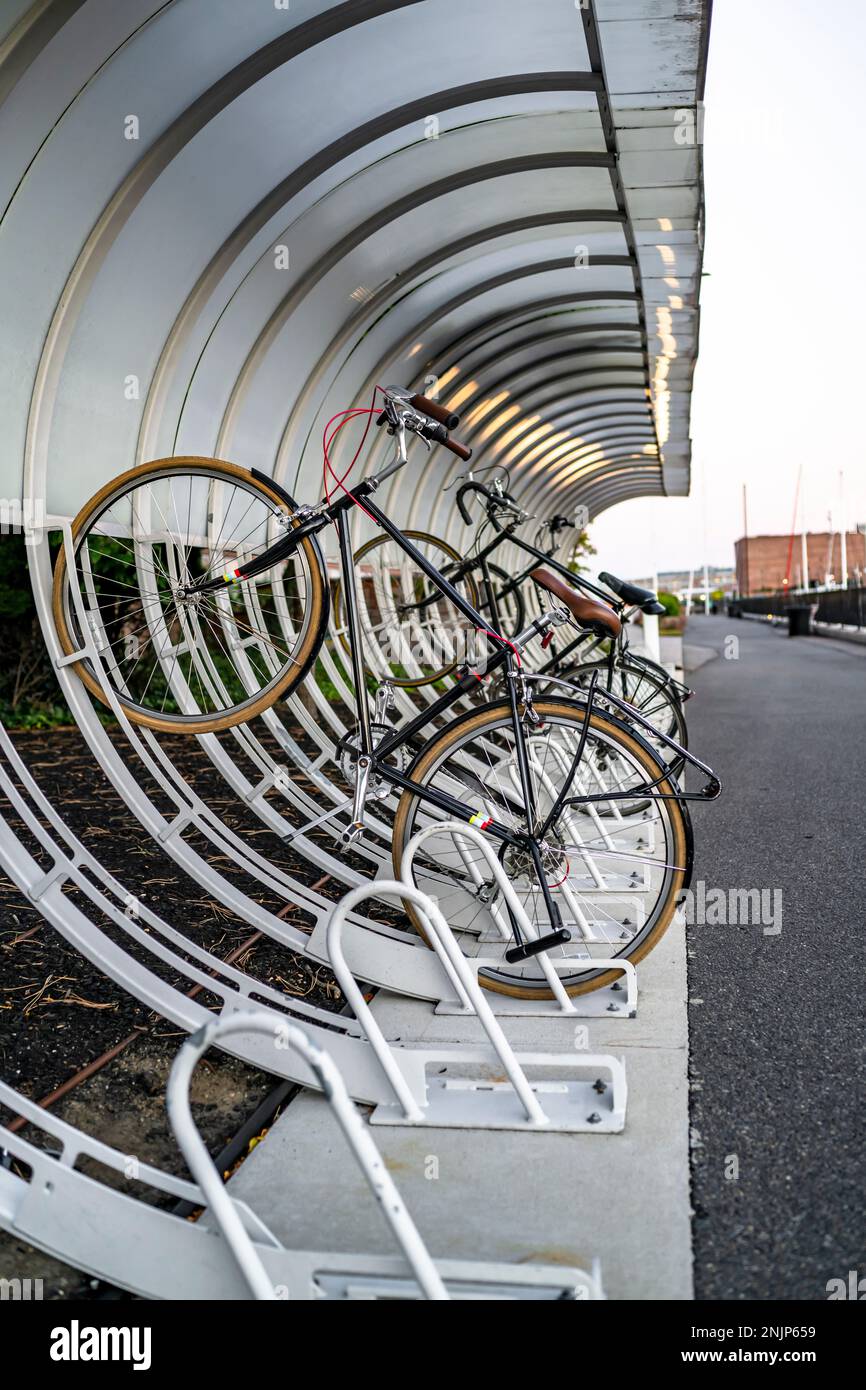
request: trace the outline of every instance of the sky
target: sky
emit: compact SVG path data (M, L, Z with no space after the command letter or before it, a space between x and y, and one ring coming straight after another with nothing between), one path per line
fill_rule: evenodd
M689 499L639 499L611 508L590 528L600 567L631 576L709 564L733 565L733 541L743 534L743 483L747 488L749 534L791 532L798 470L803 468L806 525L811 530L826 530L828 510L837 529L843 508L848 529L866 521L866 276L862 246L866 208L866 0L715 0L710 42L704 133L706 228L700 347L692 409L692 490Z

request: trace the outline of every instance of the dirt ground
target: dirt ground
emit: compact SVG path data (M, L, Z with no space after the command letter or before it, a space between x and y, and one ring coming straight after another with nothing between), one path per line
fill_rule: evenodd
M104 1053L130 1038L117 1057L51 1105L52 1113L121 1150L176 1174L185 1170L168 1127L164 1103L165 1078L184 1035L120 989L61 938L12 884L0 876L0 1077L30 1098L42 1099ZM221 960L241 948L234 966L290 996L300 996L336 1011L342 1007L341 995L329 973L266 937L241 950L254 931L188 878L148 836L103 775L76 729L16 734L15 745L38 782L88 848L142 902ZM275 1078L215 1051L197 1069L192 1092L195 1116L212 1154L219 1153L277 1084ZM339 897L342 890L338 883L324 883L311 865L288 855L285 845L240 804L194 739L171 739L170 755L187 780L219 815L258 850L328 896ZM74 1299L107 1296L94 1281L0 1232L0 1278L43 1278L45 1298ZM303 929L305 915L261 888L254 894L261 903ZM230 879L236 874L230 861L206 844L195 844ZM29 846L34 842L6 805L1 809ZM162 976L186 990L188 982L166 970ZM247 892L253 892L248 876L237 875ZM157 805L165 801L164 793L152 788ZM11 1116L0 1107L0 1122L9 1123Z

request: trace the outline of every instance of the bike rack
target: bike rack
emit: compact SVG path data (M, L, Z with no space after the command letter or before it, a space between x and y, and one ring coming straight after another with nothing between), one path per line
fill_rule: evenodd
M328 960L324 944L329 904L304 885L281 873L214 817L188 787L183 802L176 799L177 815L157 827L148 816L144 823L180 866L235 912L268 935L313 959ZM350 951L354 972L372 984L441 1003L443 1012L455 1005L447 978L433 953L412 948L412 938L405 932L365 920L348 930L364 943L363 952ZM215 841L232 859L294 903L313 920L313 936L301 932L262 908L255 900L222 879L188 847L181 834L188 823L201 829ZM173 790L165 775L172 766L161 746L150 736L132 727L109 685L107 697L118 721L150 774L172 795ZM630 982L624 1008L618 984L584 997L584 1002L569 1011L578 1018L632 1013L634 1001L634 987ZM83 652L55 657L59 675L80 656L87 656L98 668L102 662L87 624L80 591L72 592L81 630L86 634ZM313 848L304 832L333 815L333 808L296 827L286 821L279 832L284 844L298 841L305 858ZM533 1013L535 1005L501 996L493 1008L502 1013ZM348 879L348 887L359 876L345 866L339 870L331 858L314 855L314 861ZM142 797L130 797L130 788L111 778L135 814L142 815ZM72 563L71 527L66 523L63 528L68 563ZM543 1015L551 1012L550 1000L537 1005ZM212 735L199 739L211 751ZM253 787L243 799L252 805ZM75 715L83 713L75 700Z
M254 1248L253 1243L193 1120L188 1092L196 1065L214 1043L232 1034L255 1032L270 1036L275 1047L289 1048L299 1054L314 1072L343 1133L425 1299L444 1301L450 1297L377 1149L351 1101L341 1075L330 1056L293 1023L275 1025L259 1013L247 1012L209 1023L185 1041L172 1066L166 1090L166 1104L171 1127L190 1170L202 1190L210 1210L255 1299L276 1301L278 1295Z
M188 846L183 833L195 830L229 856L258 885L264 883L272 891L297 904L314 919L327 914L331 905L291 874L262 857L242 835L231 830L188 784L173 763L165 742L160 743L150 731L131 724L110 685L103 682L106 697L120 727L147 774L173 802L180 812L167 822L149 800L147 791L132 778L128 760L119 756L91 710L89 698L68 668L84 656L100 672L103 664L89 625L78 586L70 591L84 647L69 656L60 650L53 627L46 627L45 636L65 696L95 758L131 810L178 864L229 908L270 934L275 920L260 908L255 887L250 894L230 884ZM350 887L363 877L307 834L324 823L321 812L333 809L298 791L286 774L286 759L314 781L317 791L332 803L346 798L319 769L324 758L332 755L331 747L311 762L285 730L272 709L262 717L283 751L283 763L275 762L246 726L228 731L232 738L252 762L252 781L213 734L196 736L200 747L239 800L283 842L291 844L308 861ZM50 605L51 570L44 536L31 563L41 605ZM301 820L299 825L279 813L266 799L265 792L277 785ZM370 872L375 872L384 857L372 843L358 846L357 853L370 860ZM70 522L59 520L56 529L62 529L68 567L75 565ZM292 710L308 734L321 731L299 703ZM293 947L303 951L306 938L298 932ZM387 827L370 824L381 838Z
M603 957L588 958L542 952L536 957L554 997L548 1000L524 1000L485 991L486 1000L496 1014L518 1016L598 1017L617 1014L632 1019L637 1013L637 977L634 965L630 961ZM538 935L489 840L477 828L454 821L426 826L413 837L406 849L402 867L403 881L409 884L416 855L424 841L436 834L448 834L455 840L472 841L481 852L525 939L534 940ZM559 973L588 972L605 969L620 971L623 979L586 996L570 997L559 979ZM453 995L440 997L435 1010L437 1014L473 1014L476 1010L458 982ZM501 966L501 958L482 956L464 956L465 963L476 979L482 970ZM513 933L502 912L492 913L502 940L510 942ZM625 999L618 998L625 984Z
M228 1024L259 999L258 1029L248 1029L229 1050L253 1063L311 1086L322 1084L301 1054L274 1056L253 1033L296 1025L277 1009L291 1008L324 1039L357 1100L378 1106L374 1123L411 1123L373 1044L369 1012L344 1020L272 990L228 966L211 976L212 958L141 905L131 917L124 912L124 888L88 853L37 789L7 742L4 751L22 790L10 799L52 860L48 873L40 872L10 826L2 826L3 854L15 881L66 939L132 994L190 1031L211 1023L208 1013L108 939L66 896L72 887L85 908L106 911L123 933L163 965L177 960L181 975L219 995ZM416 903L444 951L368 919L346 923L347 933L383 944L383 976L356 973L392 989L410 956L415 966L406 992L439 1001L442 1012L473 1013L481 1019L493 1048L434 1051L390 1045L388 1053L426 1125L609 1132L623 1128L626 1093L623 1065L613 1057L511 1053L492 1011L534 1013L532 1002L485 997L476 980L480 963L463 957L446 923L443 938L435 909ZM213 1258L227 1244L216 1232L151 1207L74 1170L77 1157L92 1157L125 1175L130 1159L50 1118L8 1088L0 1087L1 1102L56 1138L49 1153L0 1128L0 1146L32 1171L28 1182L0 1164L0 1224L61 1258L146 1297L245 1297L248 1286L233 1258ZM187 787L178 801L175 768L157 740L130 725L117 701L108 696L120 725L148 772L176 803L166 820L131 780L107 774L151 835L181 867L237 910L247 904L254 924L293 949L312 955L307 938L219 879L183 842L184 827L199 824L249 873L277 877L278 870L264 861ZM287 1251L252 1212L235 1203L257 1259L272 1281L295 1298L418 1298L420 1286L402 1258L386 1259ZM452 1297L603 1298L596 1271L550 1270L435 1262ZM318 815L297 827L283 820L280 836L351 882L356 873L307 841L305 833L326 818ZM138 1165L143 1184L203 1206L208 1204L203 1189ZM279 870L279 887L286 898L294 891L323 930L329 904ZM261 783L244 787L243 799L266 824L273 820L262 794L275 782L265 766ZM85 624L84 652L54 657L64 686L71 683L67 668L82 654L101 660ZM544 1014L588 1016L584 1002L540 1001ZM504 1045L514 1063L508 1083L475 1074L492 1063L501 1075ZM228 776L211 735L198 740L236 791L242 779ZM88 737L88 697L75 690L71 707ZM610 962L626 977L628 1001L636 1001L634 972L627 962ZM365 883L363 897L387 896L387 884ZM600 1014L621 1011L604 1007L602 991L587 997ZM568 961L568 970L599 969L600 962ZM445 1070L428 1081L430 1062ZM64 524L64 544L71 549L71 528ZM525 1073L539 1070L542 1079L530 1082ZM562 965L550 964L554 982ZM502 1278L506 1291L491 1292Z
M154 1167L79 1130L0 1081L0 1106L23 1119L39 1137L35 1143L0 1125L0 1229L93 1276L147 1299L234 1301L250 1297L250 1286L226 1239L203 1220L193 1222L171 1208L179 1202L201 1210L211 1201L204 1187ZM230 1198L219 1183L221 1195L228 1200L272 1295L287 1300L416 1300L423 1295L414 1269L404 1256L374 1256L286 1248L242 1199ZM579 1268L437 1259L434 1272L454 1300L497 1300L576 1301L605 1299L597 1260L589 1272ZM145 1199L132 1195L100 1177L103 1171L117 1175ZM160 1194L161 1205L153 1205L153 1192Z
M437 1013L446 1015L473 1013L435 952L426 948L417 933L362 917L345 921L342 938L343 952L356 979L362 979L402 996L432 1001ZM485 991L487 1002L494 1013L502 1016L590 1018L635 1017L638 1003L637 975L631 962L615 958L559 957L548 957L551 972L556 977L560 969L586 970L607 969L620 971L622 979L589 994L572 999L561 989L553 999L523 1000ZM327 942L327 920L318 921L306 943L305 955L326 965L331 965ZM474 828L454 823L455 833L483 844L487 853L490 847ZM466 956L467 967L476 972L497 963L493 958ZM518 901L516 905L521 926L528 938L536 935ZM503 931L480 939L503 943ZM499 861L490 861L493 874L499 875ZM507 895L511 886L507 879L503 890Z
M336 908L328 925L327 944L332 969L394 1093L395 1101L378 1105L371 1117L371 1124L449 1128L534 1130L548 1132L615 1133L624 1130L627 1096L624 1062L608 1054L514 1053L452 931L433 899L405 882L379 881L353 889ZM368 897L383 897L411 903L423 914L433 947L460 1000L470 1005L488 1037L489 1048L402 1048L389 1045L346 960L341 939L346 916ZM545 1074L531 1083L525 1069ZM435 1077L427 1075L435 1067Z
M247 1287L233 1263L214 1260L213 1233L117 1192L76 1171L77 1158L88 1158L194 1205L207 1205L199 1189L163 1174L74 1130L1 1084L0 1103L55 1138L48 1152L4 1130L0 1144L16 1165L30 1169L29 1181L7 1167L0 1172L0 1224L69 1263L147 1297L237 1298L245 1296ZM372 1103L390 1103L394 1093L357 1024L272 991L224 965L219 980L207 967L220 965L140 905L141 924L125 914L123 885L110 879L113 903L87 877L99 864L67 831L65 853L40 819L59 829L54 812L18 763L26 791L34 798L33 809L5 775L4 788L14 811L50 855L54 865L45 873L10 835L3 858L14 881L66 938L124 988L191 1031L214 1024L206 1009L167 986L96 932L63 890L74 883L135 940L165 962L171 960L190 979L218 993L231 1019L250 1007L249 989L265 996L268 1004L258 1010L261 1025L275 1037L294 1022L275 1012L272 1005L286 1004L305 1014L304 1026L327 1030L327 1043L350 1069L356 1095ZM418 1287L401 1260L370 1263L366 1257L286 1251L248 1208L240 1212L273 1283L294 1298L417 1298ZM455 1281L454 1297L601 1298L596 1275L542 1270L521 1266L518 1274L489 1265L465 1265L451 1261L437 1265L445 1282ZM247 1030L232 1050L249 1061L308 1085L322 1083L299 1055L293 1063L285 1049L265 1048ZM185 964L170 951L173 944L194 955L200 964ZM491 1282L506 1284L505 1292L490 1292Z
M155 1011L193 1034L212 1018L210 1012L191 994L173 986L139 957L142 950L164 967L168 965L189 983L219 996L223 1015L229 1017L257 1005L274 1026L286 1020L288 1011L303 1018L304 1025L327 1034L327 1045L345 1078L354 1100L383 1108L383 1116L400 1096L392 1078L404 1068L409 1089L422 1116L427 1093L425 1075L431 1056L429 1050L387 1045L374 1021L379 1048L369 1046L368 1008L350 972L352 1000L359 1000L363 1018L347 1018L271 988L203 951L142 904L130 914L123 885L109 876L103 889L90 877L98 863L72 835L65 836L66 851L39 817L55 822L51 807L25 775L23 791L18 789L0 762L0 789L51 862L47 871L26 848L0 813L0 863L13 881L56 931L112 980ZM245 1035L234 1042L232 1050L245 1061L306 1086L317 1086L317 1080L298 1056L285 1050L267 1049L257 1035ZM472 1049L456 1048L445 1054L433 1053L432 1060L448 1066L473 1058ZM90 917L91 908L108 916L124 940L113 940ZM381 884L363 884L362 896L380 896ZM418 953L444 969L438 957L419 943ZM609 1108L595 1098L593 1109L601 1120ZM481 1064L490 1063L490 1051L480 1053ZM340 915L342 920L350 906L345 898ZM590 1068L595 1059L583 1057L584 1069ZM562 1055L553 1059L555 1069L562 1067ZM454 943L453 951L466 968L461 954ZM511 1115L521 1129L522 1114ZM134 955L123 942L136 943Z

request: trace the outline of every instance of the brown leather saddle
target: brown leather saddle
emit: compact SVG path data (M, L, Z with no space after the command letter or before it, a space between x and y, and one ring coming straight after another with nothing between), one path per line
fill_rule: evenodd
M615 612L604 604L582 596L565 581L542 567L531 572L530 578L538 585L548 591L562 602L570 611L580 626L604 637L617 637L621 630L621 623Z

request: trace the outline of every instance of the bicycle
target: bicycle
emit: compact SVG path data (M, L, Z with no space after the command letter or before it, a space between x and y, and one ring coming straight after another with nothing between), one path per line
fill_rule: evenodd
M480 827L491 839L533 926L528 939L466 845L433 835L412 868L417 887L438 897L451 924L468 935L478 930L480 917L510 929L512 945L501 944L498 966L480 972L485 988L526 998L551 997L540 957L569 943L576 929L584 957L641 959L666 930L691 871L692 839L687 800L715 798L721 789L710 769L688 756L709 778L699 793L684 793L639 730L594 704L594 688L583 699L536 697L520 656L530 642L577 620L571 609L552 607L511 640L490 628L485 618L380 510L373 498L384 480L406 464L408 435L444 445L465 460L472 454L448 435L458 418L424 397L390 386L377 420L397 442L394 461L350 490L337 478L341 495L301 507L273 480L224 461L187 457L158 460L130 470L102 488L71 523L71 571L63 547L54 573L54 613L60 643L88 688L103 702L116 701L131 720L163 733L212 733L255 717L294 690L312 667L327 630L329 598L324 561L316 536L335 524L348 619L356 724L336 750L352 789L350 820L340 834L346 848L364 834L366 805L399 796L393 822L393 861L398 876L403 850L421 823L455 820ZM360 505L469 624L487 635L489 650L425 710L396 728L386 720L393 693L386 682L369 703L348 516ZM436 720L500 671L506 696L452 719L429 737ZM562 974L569 994L581 994L616 980L617 972L600 964L597 971ZM610 609L596 603L582 618L591 631L613 633L618 621ZM337 428L369 409L347 413L325 441L325 459Z
M388 678L394 685L408 690L440 682L458 666L460 657L451 650L442 665L431 665L448 627L447 614L438 595L423 578L408 572L403 561L387 551L391 543L388 536L375 536L354 552L356 570L361 578L364 630L373 645L383 647L389 660ZM455 587L462 587L475 606L488 615L505 635L517 634L525 624L526 612L520 586L528 571L514 579L487 558L493 547L483 556L467 560L451 544L427 532L412 529L404 533L429 556ZM341 582L338 578L333 590L334 632L346 654L348 648ZM482 581L496 581L499 610L495 615L484 583L477 582L472 571L482 569ZM567 518L555 517L547 524L551 532L551 543L544 556L552 556L556 547L556 533L569 523ZM409 649L412 672L401 670L401 655ZM407 623L408 614L424 621ZM369 674L383 674L378 668ZM400 630L412 626L408 634Z
M551 594L567 606L576 598L575 617L591 612L577 592L581 590L587 600L612 608L620 621L616 633L581 630L559 651L553 645L538 657L536 673L550 677L552 689L564 680L585 689L595 673L599 687L618 694L662 733L687 748L688 734L683 705L693 693L661 666L629 648L628 625L638 613L660 615L665 612L656 595L605 572L598 577L610 592L605 592L582 575L572 572L554 558L558 534L573 523L558 515L538 529L551 531L551 544L547 550L515 533L529 516L498 482L491 488L470 476L456 492L455 502L465 524L472 524L466 498L472 491L486 499L486 522L495 534L464 556L448 543L428 533L416 531L406 533L453 585L461 590L497 630L508 636L519 632L526 624L525 588L530 581L542 601ZM369 674L408 690L442 683L459 665L461 641L467 637L452 621L437 589L405 563L400 550L387 535L377 535L356 550L354 559L361 575L361 620L370 659ZM529 557L529 562L510 575L489 559L506 541ZM334 589L335 632L345 652L349 650L342 587L339 579ZM678 756L671 765L675 773L682 765Z

